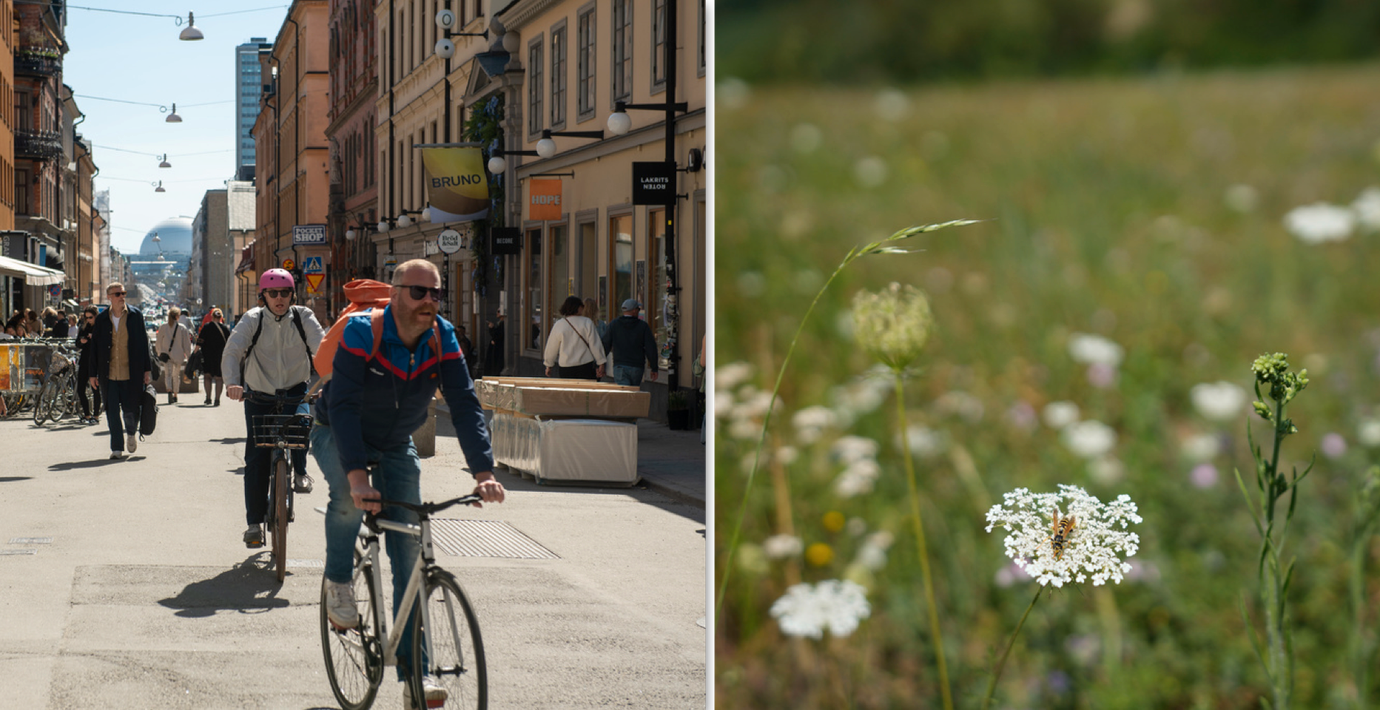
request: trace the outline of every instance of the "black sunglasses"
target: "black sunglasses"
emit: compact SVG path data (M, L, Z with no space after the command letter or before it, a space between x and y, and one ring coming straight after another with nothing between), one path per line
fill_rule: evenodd
M124 297L127 293L124 291L120 291L118 292L113 292L107 295L111 297Z
M266 297L281 298L285 298L290 297L293 293L293 289L287 288L280 289L265 289L264 293Z
M399 285L399 287L408 289L409 294L413 300L421 300L429 295L433 301L439 302L443 299L444 293L444 289L413 285L409 286L405 285Z

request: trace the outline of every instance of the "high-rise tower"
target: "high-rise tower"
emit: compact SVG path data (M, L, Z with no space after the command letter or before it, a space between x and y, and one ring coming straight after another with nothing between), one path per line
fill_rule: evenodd
M267 46L267 38L255 37L248 42L236 47L235 75L236 79L236 98L235 103L237 134L236 151L236 177L240 179L252 179L252 167L248 178L243 175L245 166L255 166L255 149L251 131L259 111L259 101L262 88L261 67L258 57L259 46Z

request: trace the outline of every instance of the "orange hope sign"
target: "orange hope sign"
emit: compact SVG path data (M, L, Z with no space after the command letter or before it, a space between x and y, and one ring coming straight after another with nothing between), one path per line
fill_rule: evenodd
M529 181L529 220L560 220L562 212L561 200L562 186L560 179L545 179L533 178Z

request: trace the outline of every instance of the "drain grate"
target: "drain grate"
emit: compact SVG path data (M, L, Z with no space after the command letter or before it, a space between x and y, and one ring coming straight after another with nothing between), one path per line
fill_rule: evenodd
M37 549L0 549L0 555L36 555Z
M537 543L509 524L499 521L456 520L451 519L433 519L431 528L434 544L450 556L531 559L559 559L558 555Z
M50 537L16 537L9 540L9 544L51 544L54 538Z
M288 568L324 568L324 560L316 559L292 559L290 558L286 560Z

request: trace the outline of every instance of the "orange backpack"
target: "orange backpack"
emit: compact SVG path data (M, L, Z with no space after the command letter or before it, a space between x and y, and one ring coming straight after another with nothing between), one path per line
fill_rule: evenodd
M344 285L345 295L350 302L324 336L313 359L314 366L323 384L332 374L334 357L350 315L372 309L371 324L373 335L373 344L369 360L377 356L383 333L383 311L390 301L390 285L378 281L367 279L358 279ZM433 353L440 357L439 321L433 328L431 343Z

